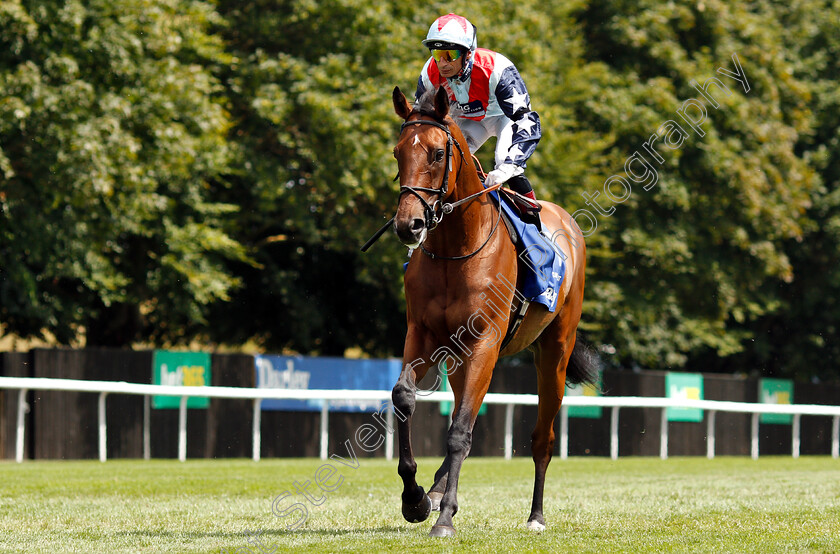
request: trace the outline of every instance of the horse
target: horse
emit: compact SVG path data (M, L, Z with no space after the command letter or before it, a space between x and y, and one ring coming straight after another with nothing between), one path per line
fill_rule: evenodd
M510 329L523 300L514 288L522 274L516 248L505 225L499 225L501 209L483 186L465 139L449 112L449 100L444 89L427 93L412 108L397 86L392 96L395 113L404 120L394 154L399 167L400 198L392 226L401 242L413 250L404 277L407 312L407 332L403 356L403 367L391 394L398 425L399 451L398 473L403 482L402 513L408 522L423 522L433 509L441 512L429 534L433 537L455 536L452 518L458 510L457 492L460 469L472 445L472 431L499 356L512 355L527 348L533 351L538 378L538 415L531 442L535 473L531 511L526 524L530 530L544 531L543 498L546 471L552 456L555 439L553 424L562 402L566 383L595 382L597 375L594 355L576 338L584 292L585 246L580 229L566 210L547 202L540 202L544 232L565 236L572 248L564 249L566 270L554 313L540 305L529 304L514 335L502 348L501 333ZM417 465L412 452L410 433L419 382L435 364L447 376L455 401L451 425L448 431L447 453L428 493L416 482Z

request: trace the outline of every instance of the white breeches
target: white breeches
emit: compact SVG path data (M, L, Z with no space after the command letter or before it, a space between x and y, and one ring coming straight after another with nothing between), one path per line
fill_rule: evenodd
M495 167L499 167L506 159L512 143L514 122L503 115L486 117L479 121L457 118L455 120L468 142L470 152L474 154L491 136L497 136L497 141L495 151Z

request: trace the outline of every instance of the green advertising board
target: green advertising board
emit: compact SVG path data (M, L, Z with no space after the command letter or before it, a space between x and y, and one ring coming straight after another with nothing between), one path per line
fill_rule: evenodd
M602 376L599 374L597 386L588 383L571 387L567 384L565 390L564 397L579 396L583 396L596 397L600 396L601 384L601 380ZM567 413L569 417L599 419L602 415L602 407L598 406L568 406Z
M703 380L702 375L689 373L666 373L666 396L669 398L674 398L686 400L698 400L703 399ZM703 410L695 408L667 408L667 421L703 422Z
M792 404L794 384L792 380L769 378L764 378L759 380L759 402L771 404ZM760 423L785 424L790 424L792 421L792 415L788 414L760 414Z
M440 414L442 415L449 416L452 411L452 402L444 401L439 404ZM449 391L450 389L447 376L440 376L443 380L443 385L440 390L443 391ZM487 410L487 404L483 403L481 406L477 415L484 415Z
M176 352L156 350L153 355L153 384L179 386L201 386L210 385L211 381L210 362L210 353L190 352ZM166 409L179 408L180 402L180 397L170 396L154 396L152 402L153 409ZM187 408L207 408L209 404L209 397L190 397L187 402Z

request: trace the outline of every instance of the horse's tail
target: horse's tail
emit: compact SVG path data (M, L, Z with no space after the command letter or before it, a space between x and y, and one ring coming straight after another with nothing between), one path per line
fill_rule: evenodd
M572 353L567 367L566 378L567 382L571 384L576 384L587 383L598 386L600 368L601 362L595 350L583 341L580 332L577 332L575 346Z

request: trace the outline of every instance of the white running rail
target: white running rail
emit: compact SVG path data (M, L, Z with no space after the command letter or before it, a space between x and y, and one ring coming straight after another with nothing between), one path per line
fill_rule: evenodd
M315 390L224 387L192 387L157 385L122 382L41 378L0 377L0 389L18 390L18 402L16 444L16 462L23 462L25 427L25 416L29 407L25 400L29 390L98 393L99 460L106 461L107 443L106 398L109 394L144 395L144 459L150 459L150 396L180 396L178 457L181 462L186 460L186 421L187 399L193 397L253 400L252 448L254 461L260 461L260 401L269 399L325 400L321 413L320 438L320 457L327 460L329 400L366 400L387 402L387 430L393 430L393 411L390 406L391 392L378 390ZM831 454L834 459L840 457L840 406L763 404L707 400L692 400L651 397L568 396L562 401L559 448L561 460L568 457L568 406L594 406L610 408L610 451L612 459L618 459L618 421L620 408L661 408L660 457L664 459L668 457L668 431L667 408L698 408L710 412L706 415L707 435L707 458L715 456L715 416L717 412L751 413L751 457L756 460L759 455L759 415L765 413L793 415L793 422L791 451L794 458L799 457L801 416L832 416ZM506 405L505 424L505 459L512 458L513 407L517 405L538 405L538 396L531 394L508 394L488 393L484 403ZM452 392L431 392L416 396L418 401L453 402ZM393 432L387 432L385 446L386 459L393 459Z

